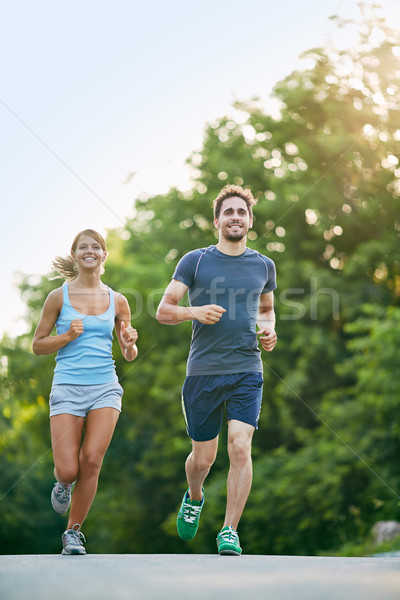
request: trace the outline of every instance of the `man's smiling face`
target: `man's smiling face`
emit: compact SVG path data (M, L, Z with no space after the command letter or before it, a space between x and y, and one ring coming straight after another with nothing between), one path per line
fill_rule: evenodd
M252 218L246 203L241 197L233 196L224 200L221 204L219 216L214 219L215 226L219 231L221 236L226 240L232 242L237 242L243 239L247 234L252 225Z

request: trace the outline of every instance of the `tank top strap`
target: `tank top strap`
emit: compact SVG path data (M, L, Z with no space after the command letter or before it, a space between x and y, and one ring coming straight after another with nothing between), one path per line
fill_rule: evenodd
M114 292L108 285L107 287L109 292L110 302L109 309L113 314L115 317L115 299Z
M72 307L72 306L69 299L68 288L68 282L64 282L62 287L63 289L63 303L67 306Z

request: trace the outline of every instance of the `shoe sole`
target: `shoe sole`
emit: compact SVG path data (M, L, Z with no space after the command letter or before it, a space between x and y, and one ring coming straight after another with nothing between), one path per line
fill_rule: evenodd
M85 549L82 553L82 550L78 549L69 551L67 551L64 549L63 549L61 554L64 555L85 555L86 553Z
M228 550L223 550L219 551L219 554L222 555L233 555L240 556L241 554L242 553L234 550L230 550L226 549Z
M188 542L189 541L193 540L197 532L192 536L190 537L186 537L188 536L183 537L179 532L178 530L178 535L181 540L184 541Z

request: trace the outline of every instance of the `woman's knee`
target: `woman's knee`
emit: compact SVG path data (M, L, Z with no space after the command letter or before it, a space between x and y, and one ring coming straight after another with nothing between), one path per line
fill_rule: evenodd
M79 463L80 471L84 470L89 472L96 473L100 471L102 465L103 459L103 455L100 455L98 452L81 449L79 459Z
M58 481L64 484L70 484L77 480L79 469L78 464L62 464L64 465L57 464L55 468L55 476Z

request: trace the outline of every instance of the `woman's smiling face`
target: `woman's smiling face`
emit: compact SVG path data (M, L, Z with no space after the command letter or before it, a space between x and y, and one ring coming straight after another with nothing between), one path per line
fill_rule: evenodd
M106 257L106 253L99 242L90 236L83 234L79 238L75 251L71 251L72 256L76 261L79 267L89 268L101 266Z

